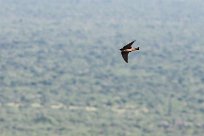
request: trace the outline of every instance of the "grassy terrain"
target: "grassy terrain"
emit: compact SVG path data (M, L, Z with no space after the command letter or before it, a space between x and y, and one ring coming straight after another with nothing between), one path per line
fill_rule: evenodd
M204 46L203 10L204 3L200 0L195 1L191 0L168 0L164 1L158 0L147 1L137 0L68 0L43 0L39 1L33 0L9 0L0 2L0 127L1 136L47 136L99 136L170 136L202 136L204 132ZM132 40L137 40L135 46L140 46L140 52L130 55L128 65L124 62L118 49Z

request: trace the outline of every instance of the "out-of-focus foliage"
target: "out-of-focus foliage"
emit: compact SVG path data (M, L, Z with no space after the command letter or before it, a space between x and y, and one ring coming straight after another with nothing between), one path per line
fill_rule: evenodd
M150 136L202 136L204 132L204 39L204 2L200 0L154 0L148 1L138 0L20 0L0 0L0 131L2 136L36 136L45 135L54 136L58 135L95 136ZM129 55L129 64L124 62L118 49L132 40L137 40L135 46L140 46L141 51Z

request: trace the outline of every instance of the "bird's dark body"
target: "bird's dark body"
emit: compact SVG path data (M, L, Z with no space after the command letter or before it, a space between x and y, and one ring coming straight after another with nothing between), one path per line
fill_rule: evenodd
M135 51L140 49L139 48L139 47L136 48L132 47L132 44L136 41L131 41L133 42L129 43L122 48L119 50L121 50L121 54L126 63L128 63L128 56L129 52Z

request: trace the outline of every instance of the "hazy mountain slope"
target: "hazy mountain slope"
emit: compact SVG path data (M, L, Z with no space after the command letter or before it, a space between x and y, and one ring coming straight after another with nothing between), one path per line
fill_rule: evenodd
M154 0L150 1L134 0L123 1L119 0L72 0L68 1L62 0L44 0L40 1L28 0L17 1L9 0L0 2L0 108L2 112L0 119L0 130L5 135L28 135L99 135L167 135L202 135L203 131L204 93L204 74L203 65L204 54L203 39L204 31L202 26L204 22L203 15L203 1L181 0ZM134 46L140 46L140 52L130 55L128 64L124 63L118 49L131 40L138 40Z

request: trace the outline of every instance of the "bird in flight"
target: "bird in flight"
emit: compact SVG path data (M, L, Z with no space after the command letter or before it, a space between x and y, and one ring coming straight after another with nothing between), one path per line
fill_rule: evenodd
M126 45L122 48L119 50L121 50L121 54L126 63L128 63L128 56L129 52L135 51L140 49L139 48L139 47L136 48L132 47L132 45L135 41L135 40L131 42Z

